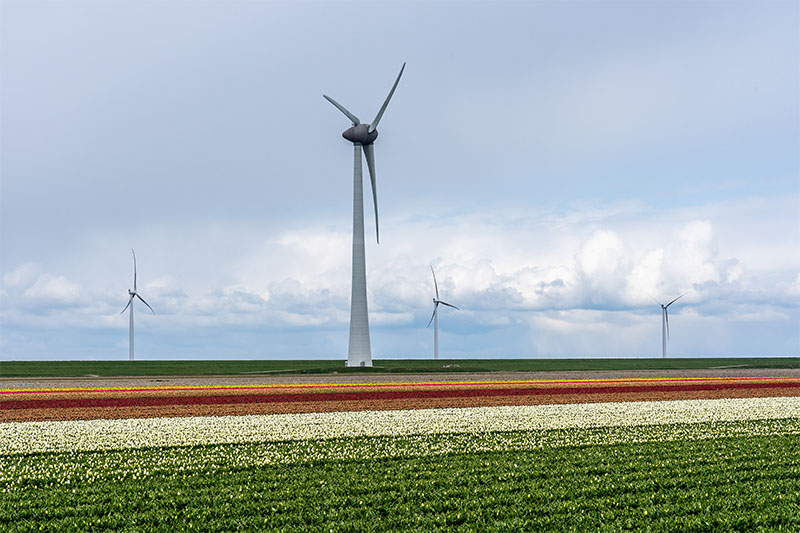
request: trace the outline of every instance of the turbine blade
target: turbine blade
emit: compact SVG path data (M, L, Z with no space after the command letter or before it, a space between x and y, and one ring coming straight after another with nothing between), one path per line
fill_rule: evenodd
M679 296L666 305L665 307L667 307L685 295L687 293L684 293Z
M433 321L436 315L438 307L438 302L436 302L436 303L434 306L434 310L430 320L429 319L429 323L426 326L427 329Z
M151 306L138 294L134 295L139 298L142 302L143 303L155 314L155 313Z
M668 340L669 338L669 327L668 312L666 308L665 306L664 311L666 326L666 334Z
M394 92L399 82L405 67L406 63L404 62L396 80L386 99L383 104L369 128L368 131L370 133L374 132L383 115Z
M132 295L131 295L125 307L120 313L121 314L123 314L127 309L130 305L133 300L134 296Z
M443 301L438 302L441 303L443 305L453 308L457 310L461 310L459 308L451 304L447 303Z
M322 96L331 103L345 115L350 119L354 126L358 125L360 124L360 120L343 106L331 98L326 95Z
M132 248L133 261L134 265L134 292L136 292L137 288L137 278L136 259L134 249Z
M435 285L436 299L439 300L438 285L433 267L430 265L431 270L432 272Z
M379 243L378 207L377 200L376 181L376 177L374 155L374 144L363 145L363 149L366 157L372 188L374 207L376 230L376 241Z
M661 302L650 295L648 293L648 298L649 296L651 300L652 298L652 300L660 305L662 305Z

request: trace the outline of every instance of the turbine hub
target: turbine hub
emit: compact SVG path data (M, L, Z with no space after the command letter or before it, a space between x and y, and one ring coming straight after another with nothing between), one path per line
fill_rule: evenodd
M366 145L372 144L378 136L377 130L376 130L369 134L369 124L360 124L349 128L341 135L350 142Z

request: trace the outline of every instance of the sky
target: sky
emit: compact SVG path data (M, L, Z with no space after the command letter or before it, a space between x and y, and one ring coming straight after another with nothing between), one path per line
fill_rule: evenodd
M351 123L321 96L327 93L366 122L374 117L404 62L408 65L380 125L375 147L381 242L377 245L371 201L365 205L368 298L373 358L433 357L431 264L436 270L441 298L461 309L440 310L439 357L660 357L662 303L685 293L670 309L669 356L800 356L800 5L794 1L549 1L503 2L32 1L0 0L0 360L128 359L128 316L122 314L133 278L131 247L137 251L139 292L156 313L136 304L136 359L347 359L352 221L352 145L340 136Z

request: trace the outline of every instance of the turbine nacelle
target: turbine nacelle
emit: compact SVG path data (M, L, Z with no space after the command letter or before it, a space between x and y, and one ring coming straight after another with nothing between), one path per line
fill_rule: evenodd
M342 136L347 140L354 143L360 144L364 146L371 145L376 139L378 135L377 130L369 131L370 127L370 124L359 124L351 127L343 132Z

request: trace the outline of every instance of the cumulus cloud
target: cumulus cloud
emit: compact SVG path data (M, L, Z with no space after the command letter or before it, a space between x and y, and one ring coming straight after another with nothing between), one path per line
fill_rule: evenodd
M71 282L62 276L53 276L46 274L42 274L36 280L24 293L24 296L30 299L48 302L57 302L63 304L69 304L77 299L80 295L80 289L78 285Z
M9 296L28 308L36 306L41 307L49 306L66 307L75 307L84 305L87 301L82 294L81 287L76 283L71 281L62 275L54 275L43 271L41 265L34 263L25 263L3 275L3 282L6 287L6 292Z
M688 291L694 301L702 300L703 294L720 286L738 291L737 282L745 276L745 267L736 257L721 255L714 233L713 224L707 220L690 220L662 236L663 247L645 248L639 235L650 228L629 225L625 222L594 230L582 240L571 238L574 248L564 248L559 255L545 255L545 262L535 246L525 252L514 246L530 228L516 228L499 219L483 228L483 233L494 233L497 237L488 250L484 250L482 237L471 240L467 229L455 228L459 238L459 246L448 245L450 256L436 261L440 290L456 302L473 309L498 310L516 309L520 310L592 308L605 309L635 309L650 303L649 295L666 300ZM393 270L403 271L391 284L386 280L385 271L381 271L380 283L371 285L376 298L408 305L410 299L423 300L425 291L424 267L409 257L402 258L405 265L399 270L395 256ZM560 231L545 225L535 228L543 232ZM413 282L408 279L409 272L416 272L417 278ZM581 234L584 228L572 228L568 232ZM489 251L495 255L491 258L480 255Z
M36 278L41 272L41 266L34 263L25 263L4 274L3 279L4 284L9 287L17 287L21 285L30 286Z
M458 331L461 339L469 338L473 349L461 348L461 353L492 353L493 342L511 338L522 354L579 355L638 355L650 337L659 337L659 313L650 296L665 302L687 292L671 314L678 330L685 321L704 323L711 330L721 321L764 325L790 322L797 317L798 267L788 272L751 268L737 256L749 244L725 238L724 217L700 218L675 212L653 217L638 210L610 210L607 218L593 207L587 216L574 213L556 217L524 216L519 211L495 212L491 216L449 215L444 225L433 214L387 220L384 244L367 244L368 297L373 327L409 332L410 337L397 340L414 347L430 343L424 327L430 317L434 289L429 264L435 267L441 298L463 309L444 315L440 325L443 340ZM142 330L185 331L206 327L302 336L305 343L326 331L346 333L349 314L350 278L350 244L347 233L334 224L324 223L298 230L245 234L231 229L224 256L208 255L198 227L198 236L188 235L182 256L204 255L204 262L171 260L177 254L168 238L143 251L139 280L142 296L156 309L156 316L141 313ZM22 263L2 275L3 304L0 309L5 327L32 323L45 312L63 323L125 331L126 319L118 314L125 302L129 266L123 250L118 276L106 278L74 277L75 273L46 271L40 264ZM88 253L97 257L106 253L104 249Z

